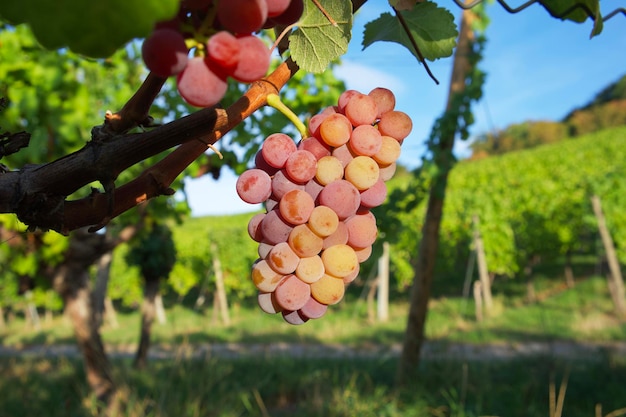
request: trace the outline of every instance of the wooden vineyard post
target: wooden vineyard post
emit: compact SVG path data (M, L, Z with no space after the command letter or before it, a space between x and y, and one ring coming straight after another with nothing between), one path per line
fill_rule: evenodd
M388 302L389 294L389 242L383 242L383 253L378 261L378 281L377 304L377 314L378 320L383 322L388 320L389 314Z
M220 311L223 323L229 326L230 322L227 299L225 289L223 277L223 273L216 244L212 242L211 249L213 261L213 269L215 274L216 284L216 301L214 304L215 308Z
M619 317L626 317L626 303L623 279L619 263L612 238L606 225L606 221L602 210L600 198L595 195L592 198L592 204L595 216L597 220L599 232L604 246L610 271L608 286L615 308L616 312Z
M477 322L482 322L483 318L483 301L482 296L481 281L474 281L473 289L473 293L475 302L475 313Z
M480 282L481 284L482 296L484 303L486 316L491 315L493 303L492 300L490 277L489 277L487 264L483 241L479 228L479 220L477 214L472 217L474 228L474 242L477 259L478 269Z

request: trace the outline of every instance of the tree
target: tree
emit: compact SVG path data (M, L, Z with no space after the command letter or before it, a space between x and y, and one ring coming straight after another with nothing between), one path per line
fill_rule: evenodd
M15 154L11 168L0 173L0 213L12 213L31 230L53 230L64 235L74 231L67 256L74 254L74 262L64 262L55 276L64 277L57 286L68 308L75 299L89 299L87 268L111 245L103 240L89 245L99 251L81 251L80 241L103 239L92 232L111 226L111 221L148 200L173 195L175 182L197 159L205 162L191 168L196 173L212 172L217 175L220 166L226 164L241 172L258 147L258 140L241 134L237 139L246 152L241 160L233 153L226 153L222 164L213 157L205 157L208 148L236 129L254 131L254 115L267 116L268 97L277 96L299 72L320 73L345 52L351 33L352 15L365 1L308 0L304 2L302 15L295 27L275 27L283 40L277 39L282 62L266 76L251 83L236 101L225 97L226 108L216 105L182 115L172 98L174 91L164 75L151 72L131 97L115 112L107 110L103 124L94 126L72 151L63 147L62 155L54 154L54 143L66 140L72 132L61 131L59 135L46 134L50 128L68 123L62 117L51 119L45 114L21 114L16 104L34 100L45 101L48 95L42 92L65 74L54 61L51 66L59 71L39 89L20 89L18 84L2 90L12 103L4 112L14 123L3 126L1 155ZM127 65L104 59L133 39L149 36L155 23L179 17L192 26L183 31L198 53L202 53L208 32L213 33L215 13L209 13L205 7L218 7L209 1L199 6L190 1L182 1L183 12L178 16L179 0L118 0L103 9L99 4L68 1L54 5L44 0L10 1L0 3L0 16L13 24L2 26L2 33L24 30L18 23L27 23L44 46L63 55L72 51L99 59L93 61L94 66ZM378 41L393 41L404 45L421 63L452 55L457 32L452 13L431 1L392 1L391 13L386 13L366 26L364 47ZM554 16L581 22L591 17L594 22L593 34L599 33L602 21L597 1L545 1L540 3ZM444 192L455 128L440 137L441 151L436 157L443 174L435 185L438 194ZM91 385L100 398L107 399L114 390L113 382L104 366L98 380L96 367L87 369ZM309 94L283 95L288 102L306 101L310 112L321 102L313 87ZM92 351L104 352L96 334L91 330L82 335L85 355ZM98 90L90 92L78 73L73 83L79 87L72 98L104 97ZM81 109L86 112L105 107L104 103L89 105L69 103L70 110ZM164 102L169 111L155 119L152 112L153 106ZM438 216L435 209L431 237L437 234ZM241 85L231 83L231 91L243 91ZM59 99L58 108L65 108L66 99ZM36 159L29 158L30 153L42 155ZM442 195L433 203L443 204ZM80 316L80 321L90 321L89 317ZM132 172L133 166L140 166L139 172ZM438 244L436 237L427 244ZM74 308L76 316L82 310Z

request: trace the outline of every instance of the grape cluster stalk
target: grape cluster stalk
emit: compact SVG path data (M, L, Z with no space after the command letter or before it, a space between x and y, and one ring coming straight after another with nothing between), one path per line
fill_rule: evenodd
M384 202L387 195L386 181L393 176L401 150L401 145L412 129L412 121L406 113L395 110L395 96L389 89L378 87L366 94L350 89L341 94L336 106L329 107L309 119L308 136L297 143L287 134L275 133L267 137L255 158L255 166L243 172L237 180L236 189L240 199L251 204L264 203L265 211L254 216L248 223L248 234L258 245L258 258L252 266L251 278L258 291L258 304L263 311L272 314L280 313L286 322L296 325L324 316L329 305L337 304L343 298L346 286L356 279L360 270L360 264L369 258L378 233L375 215L370 211Z
M241 83L249 83L260 79L266 75L270 64L270 48L254 33L279 26L287 26L296 22L301 16L304 8L303 0L231 0L225 1L203 0L183 0L178 14L171 20L157 23L153 31L142 43L142 58L147 68L154 74L164 78L175 76L179 94L189 104L196 107L209 107L218 103L226 93L229 78Z

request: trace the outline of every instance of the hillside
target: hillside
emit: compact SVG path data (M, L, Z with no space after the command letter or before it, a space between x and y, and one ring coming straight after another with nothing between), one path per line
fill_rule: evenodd
M626 74L619 79L601 90L587 103L571 111L561 121L541 120L525 121L508 126L499 131L480 134L471 145L472 153L471 159L479 159L491 155L497 155L516 150L531 148L542 144L551 143L617 126L626 125Z

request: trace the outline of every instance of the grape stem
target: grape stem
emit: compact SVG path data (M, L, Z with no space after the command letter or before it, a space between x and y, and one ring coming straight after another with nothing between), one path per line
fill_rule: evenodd
M267 94L267 104L272 107L279 111L289 119L300 133L302 138L306 138L308 134L307 128L297 115L286 105L282 102L280 96L277 94Z

